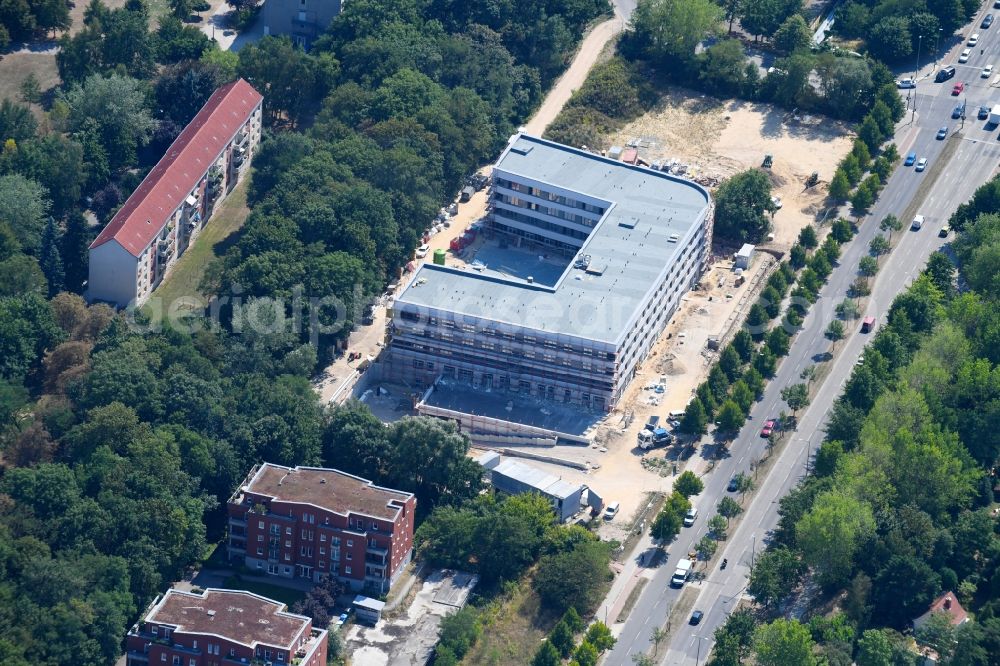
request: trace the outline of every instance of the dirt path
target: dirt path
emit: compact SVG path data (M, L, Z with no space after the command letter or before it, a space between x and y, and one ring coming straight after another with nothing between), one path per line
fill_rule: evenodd
M553 87L534 116L524 126L524 132L534 136L542 136L545 130L558 115L570 98L573 92L581 86L607 44L624 29L625 19L616 14L616 16L596 26L586 37L582 43L570 66Z

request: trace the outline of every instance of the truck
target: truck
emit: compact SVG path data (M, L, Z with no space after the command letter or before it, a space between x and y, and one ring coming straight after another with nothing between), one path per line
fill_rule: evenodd
M682 559L679 561L671 580L671 585L675 587L682 587L690 576L692 568L692 561L688 559Z
M993 106L990 110L989 116L988 120L987 125L991 127L995 127L1000 124L1000 104L998 104Z
M919 230L922 228L924 221L924 216L920 214L915 215L911 223L911 230Z
M647 429L643 429L637 436L639 449L648 450L668 445L672 442L672 437L667 429L660 427L656 427L651 430Z

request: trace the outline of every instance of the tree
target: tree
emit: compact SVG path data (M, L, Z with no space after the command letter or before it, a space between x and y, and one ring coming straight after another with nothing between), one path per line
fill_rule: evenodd
M915 629L914 634L920 645L929 645L944 658L949 658L954 648L955 636L955 628L952 624L952 617L948 612L940 611L931 614L920 627Z
M894 659L896 652L895 642L891 637L888 629L869 629L864 631L858 643L858 648L856 660L858 666L892 666L897 663Z
M597 666L599 655L598 650L585 639L574 653L574 662L580 666Z
M835 348L837 343L845 337L845 328L843 322L837 319L832 319L824 333L825 337L832 342Z
M471 606L465 606L459 612L443 617L440 626L440 644L450 648L457 659L461 659L477 641L482 631L479 614L479 610ZM572 632L569 632L570 643L572 647ZM565 624L561 622L556 627L562 625L565 629ZM557 633L553 629L553 634Z
M672 511L664 509L660 512L654 520L651 526L650 533L653 538L665 543L671 541L680 531L682 523L682 518Z
M887 232L888 240L891 244L891 236L894 231L900 231L902 228L902 223L895 215L889 214L882 219L879 225L880 231Z
M870 253L876 257L889 253L890 248L889 243L884 236L876 236L870 242L869 247Z
M773 622L760 626L755 633L753 646L756 656L756 663L760 666L814 666L817 662L813 654L814 644L808 628L795 620L778 619Z
M685 409L685 414L681 421L680 431L686 434L697 436L705 434L707 430L708 417L700 400L696 397L690 401Z
M740 471L734 478L735 478L737 490L741 496L741 501L747 492L750 492L754 487L754 482L752 477Z
M194 10L195 0L169 0L169 5L174 16L179 19L183 20L188 19Z
M736 382L732 387L731 396L732 400L736 402L744 414L748 414L756 397L747 384L741 379Z
M776 357L782 357L788 354L790 343L790 336L781 326L774 328L767 334L765 343L768 351Z
M27 252L37 254L41 247L41 239L51 205L47 191L38 183L19 174L0 175L0 218L14 234L19 245Z
M691 470L685 470L676 480L674 484L674 489L687 498L700 494L704 488L703 482Z
M322 62L307 54L287 37L267 36L239 51L239 73L265 97L265 112L273 122L284 114L294 123L313 100L325 96L330 83L328 74L323 71ZM404 78L417 73L407 69L408 74L400 73Z
M805 562L816 569L818 580L823 584L837 585L846 582L851 570L854 556L863 541L873 532L875 524L870 506L854 498L835 491L828 491L817 496L812 507L796 524L795 536Z
M48 294L50 298L63 289L65 276L61 257L59 252L60 236L54 220L50 217L42 234L39 264L46 278L48 285Z
M742 42L735 39L726 39L710 46L698 57L699 64L698 77L705 89L710 92L733 95L752 93L752 88L757 80L755 70L748 70L746 54ZM755 72L751 76L748 72Z
M72 211L67 217L64 231L61 236L60 254L65 273L65 288L69 291L80 293L88 276L89 254L89 247L93 234L84 215L78 211Z
M871 115L865 117L858 129L858 137L871 152L876 152L884 139L885 138L880 129L877 123ZM873 191L872 193L873 197L877 192Z
M904 17L888 16L875 23L870 29L870 33L866 42L873 53L880 59L890 63L895 63L911 55L913 42L909 28L908 19Z
M852 206L856 212L861 213L868 210L873 205L877 193L872 190L869 184L868 179L859 186L850 199Z
M698 541L695 547L699 557L703 560L709 560L713 556L717 549L717 541L710 536L706 534Z
M559 652L562 658L567 658L572 654L575 644L573 633L566 624L565 622L559 621L549 634L548 639L556 648Z
M659 644L668 637L668 633L661 627L655 627L652 632L649 640L654 644L654 651L653 656L657 656Z
M717 514L707 521L710 533L715 540L720 541L726 539L726 531L728 527L728 520L723 516Z
M812 32L801 15L797 13L788 17L779 27L774 35L773 40L776 47L787 53L806 48L811 44Z
M638 38L645 47L647 54L656 59L687 59L693 56L697 45L720 21L722 14L720 8L710 0L646 0L638 5L632 15L631 24Z
M792 267L796 269L800 269L806 265L807 255L805 248L801 244L797 243L790 248L789 262Z
M30 72L26 78L22 82L20 87L21 97L24 102L29 103L38 103L41 99L41 91L39 82L34 72Z
M45 32L63 30L68 30L72 24L68 3L63 0L34 0L33 12L35 17L37 28Z
M742 511L742 507L734 500L730 497L726 496L719 501L717 508L718 514L722 516L726 519L728 525L729 520L739 515Z
M838 167L830 183L828 191L831 199L838 202L846 200L850 193L851 185L847 176L843 169Z
M600 654L610 649L615 645L616 641L608 626L600 621L594 621L587 629L585 638Z
M557 649L548 639L541 643L534 656L532 662L532 666L561 666L562 660Z
M938 251L931 254L929 258L925 271L929 279L941 293L950 296L954 293L955 288L953 283L956 271L955 266L946 254Z
M610 558L609 546L605 543L593 539L576 544L571 550L543 557L540 561L534 580L534 586L545 606L562 613L572 607L582 614L590 613L601 599L603 582L609 577L608 565Z
M877 274L879 266L877 258L873 256L863 256L859 261L858 273L866 278L870 278Z
M808 225L803 227L798 236L798 243L803 247L809 249L815 249L818 245L818 238L815 229L812 225Z
M714 232L721 239L736 243L758 243L764 240L770 227L768 214L774 211L774 205L771 199L771 185L766 175L760 169L752 169L735 175L723 183L715 193L716 208L715 213Z
M805 568L794 551L782 547L768 549L756 559L750 575L747 591L761 604L766 608L788 596L797 586Z
M718 423L720 432L730 434L734 434L739 431L746 419L746 415L737 403L731 399L727 399L721 406L718 417Z
M716 643L713 649L713 659L709 663L715 666L741 666L750 656L757 622L753 615L752 611L746 608L742 608L731 613L727 618L725 624L717 628L714 635Z
M156 124L151 115L141 82L130 77L113 74L106 78L99 75L89 76L83 83L73 86L66 94L64 99L69 108L69 125L72 132L84 132L90 127L96 132L114 168L120 168L134 163L137 149L149 140Z
M838 304L836 310L838 316L845 320L850 320L857 319L860 315L860 309L856 302L850 298L846 298Z

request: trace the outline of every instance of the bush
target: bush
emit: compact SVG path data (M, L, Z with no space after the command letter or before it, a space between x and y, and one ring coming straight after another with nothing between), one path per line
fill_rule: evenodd
M573 607L582 615L588 615L602 598L603 584L609 576L610 547L606 543L598 541L586 541L578 544L571 550L543 557L540 562L534 580L534 586L545 606L558 612L564 612Z
M478 609L467 605L457 612L442 619L440 626L440 646L444 646L452 652L457 659L461 659L476 642L481 634L481 628Z
M618 56L594 67L581 87L572 96L568 103L569 107L582 107L596 111L610 119L629 120L642 113L643 109L640 99L640 91L637 83L640 79L635 74L628 63Z
M602 146L605 135L617 130L619 125L611 118L599 111L582 107L568 107L559 114L545 132L545 138L570 146L596 148Z

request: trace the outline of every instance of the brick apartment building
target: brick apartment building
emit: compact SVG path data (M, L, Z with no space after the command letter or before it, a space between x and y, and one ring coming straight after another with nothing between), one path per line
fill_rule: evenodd
M89 300L107 302L123 307L134 301L138 306L145 302L197 236L219 204L246 173L261 135L261 96L246 80L240 79L216 90L198 113L174 141L161 159L90 246L89 277L87 296Z
M256 664L312 666L325 666L327 660L328 636L326 629L315 629L309 617L288 613L284 604L248 592L209 588L200 594L172 589L154 601L143 618L132 627L126 638L126 666L234 666L240 664Z
M291 468L265 463L253 468L228 503L229 529L228 551L230 559L241 560L250 570L286 578L304 578L318 583L331 574L354 590L385 594L412 556L415 500L412 494L373 485L370 481L333 469L306 467Z

